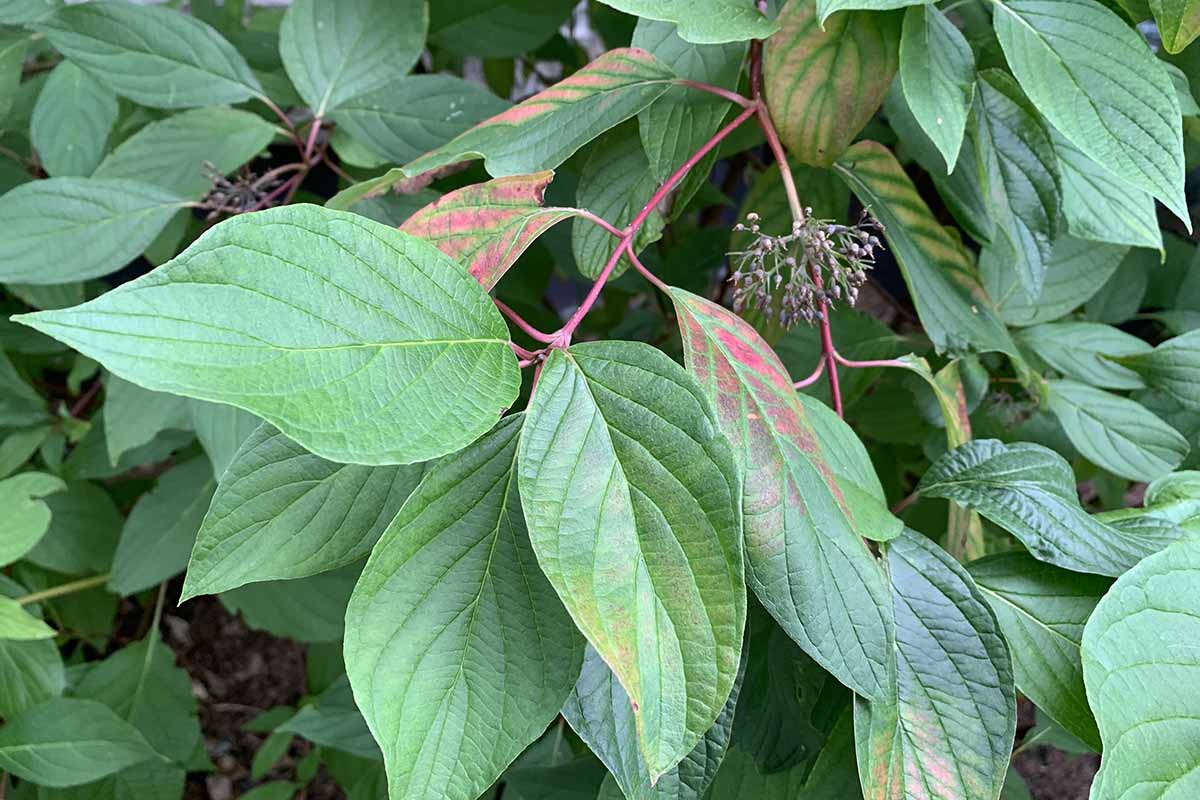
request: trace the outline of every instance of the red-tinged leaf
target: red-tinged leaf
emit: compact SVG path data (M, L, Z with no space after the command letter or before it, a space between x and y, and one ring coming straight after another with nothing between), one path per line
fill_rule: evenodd
M855 740L863 798L867 800L993 800L999 796L1008 766L1016 724L1015 692L1011 657L997 619L969 573L952 557L920 533L909 530L886 546L897 636L889 697L869 702L855 698Z
M364 190L347 189L331 202L331 207L345 208L363 196L372 196L416 177L465 161L483 158L488 172L495 177L528 174L557 167L589 141L643 110L670 87L676 75L646 51L632 47L608 51L573 75L517 105L482 122L445 144L399 169L364 183Z
M879 109L899 66L900 15L863 11L845 11L819 23L812 0L790 0L779 15L780 30L766 42L763 67L767 102L784 144L802 163L830 167Z
M865 545L855 517L880 519L865 508L854 509L847 501L783 364L752 327L729 311L677 288L672 293L679 320L687 365L714 401L722 429L730 440L744 477L743 494L745 546L749 566L748 583L779 624L810 656L851 689L866 697L880 697L885 691L894 635L889 591L884 573ZM856 494L856 502L871 502Z
M429 241L444 253L465 266L486 290L490 290L537 237L557 223L576 214L576 208L543 207L545 190L554 177L552 170L537 173L500 178L466 187L449 193L418 211L400 226L400 230Z

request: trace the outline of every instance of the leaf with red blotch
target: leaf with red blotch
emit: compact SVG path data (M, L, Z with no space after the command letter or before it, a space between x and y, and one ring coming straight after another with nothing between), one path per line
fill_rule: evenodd
M551 170L537 173L500 178L462 188L447 194L416 212L400 226L400 230L426 240L467 268L486 290L490 290L537 237L557 223L578 213L577 208L543 207L545 190L555 175Z
M888 698L869 702L856 697L854 706L856 750L865 800L931 800L938 797L959 800L991 800L998 797L1006 777L1016 726L1016 708L1012 660L997 619L969 573L952 557L920 533L909 530L886 545L897 634L893 682Z
M567 78L515 106L476 125L444 145L399 168L343 191L330 206L344 209L361 197L378 194L406 181L466 161L484 158L487 171L495 177L525 174L555 168L596 137L645 109L677 80L675 74L646 51L634 47L610 50Z
M855 508L842 491L833 464L842 460L837 453L826 452L782 362L753 328L730 311L682 290L672 289L688 366L713 400L723 432L730 441L743 474L744 537L749 570L746 580L768 611L804 651L848 687L867 698L885 696L895 633L886 576L862 540L861 520L880 518L865 507ZM875 500L855 492L855 505Z

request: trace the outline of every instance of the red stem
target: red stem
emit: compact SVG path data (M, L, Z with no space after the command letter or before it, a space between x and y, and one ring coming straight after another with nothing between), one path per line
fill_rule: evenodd
M312 120L309 134L303 150L303 157L306 164L311 164L316 141L318 135L322 124L322 118L318 116Z
M502 301L497 298L493 298L493 302L499 310L523 332L535 340L544 343L549 343L554 339L553 335L543 333L526 321L514 310Z
M728 90L721 87L701 82L685 79L676 81L677 84L715 95L744 108L754 105L754 100L746 97L734 91Z
M835 411L839 417L844 416L839 380L837 372L838 355L833 343L827 302L821 298L818 308L820 319L820 331L823 357L827 368L832 399ZM811 272L813 281L818 291L822 289L823 283L819 267L814 264Z
M809 386L815 383L821 376L825 369L826 362L823 358L818 361L817 368L806 378L794 383L794 388L798 390Z
M627 254L634 268L646 279L653 285L665 294L670 295L670 287L645 266L634 252L632 246L627 250Z
M551 346L563 348L569 346L573 334L597 300L604 286L625 251L632 253L632 242L639 229L670 192L690 170L725 138L757 112L753 107L745 110L711 137L676 170L659 188L624 230L621 238L604 267L578 309L555 335Z
M589 221L605 230L614 236L620 238L624 236L624 232L601 217L585 209L574 209L576 215L585 220Z

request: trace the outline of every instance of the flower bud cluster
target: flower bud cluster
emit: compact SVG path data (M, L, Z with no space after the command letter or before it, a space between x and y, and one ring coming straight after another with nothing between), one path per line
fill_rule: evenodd
M790 233L778 236L761 232L759 214L751 213L734 227L735 231L749 233L753 239L748 249L731 253L734 269L730 279L733 284L733 307L737 312L749 307L768 313L775 313L774 296L781 291L777 312L781 325L791 327L802 320L811 324L821 319L823 306L831 308L840 300L854 306L861 286L867 281L866 272L874 266L876 248L883 247L876 233L883 233L884 226L864 211L857 225L845 225L813 218L811 208L805 208L805 221L794 221Z

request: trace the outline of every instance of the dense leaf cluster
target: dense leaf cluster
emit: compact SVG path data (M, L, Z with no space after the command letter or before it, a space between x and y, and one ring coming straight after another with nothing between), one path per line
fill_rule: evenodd
M262 712L246 726L264 737L239 796L268 800L335 783L353 800L513 798L984 800L1029 796L1012 763L1014 747L1044 737L1102 755L1092 799L1200 797L1200 432L1200 253L1192 239L1185 176L1197 161L1200 3L1159 1L671 0L294 0L290 3L0 0L0 798L178 800L217 769L191 680L163 633L193 598L212 594L248 626L307 643L309 695ZM1018 693L1038 707L1040 733L1017 732Z

